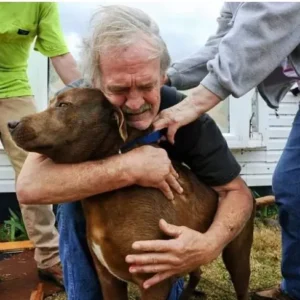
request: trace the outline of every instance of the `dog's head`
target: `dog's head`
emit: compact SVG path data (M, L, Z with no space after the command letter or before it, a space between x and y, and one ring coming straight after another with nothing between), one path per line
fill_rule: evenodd
M118 109L113 107L98 89L82 88L75 88L67 91L52 99L49 106L45 111L27 116L16 122L9 122L8 125L12 137L18 146L29 152L35 152L43 154L58 162L77 162L104 157L109 154L113 154L127 137L126 123L122 112Z

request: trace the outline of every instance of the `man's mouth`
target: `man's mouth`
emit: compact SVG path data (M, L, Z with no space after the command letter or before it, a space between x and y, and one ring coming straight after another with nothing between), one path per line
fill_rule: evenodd
M136 113L132 113L126 114L126 116L129 121L133 121L138 119L138 120L143 118L144 115L148 112L150 112L149 108L148 110L145 110L141 112Z
M132 112L125 114L128 115L129 117L133 116L137 116L142 114L148 111L149 110L143 110L145 111L134 113L130 113Z
M125 116L126 115L130 117L131 116L137 116L142 114L150 110L152 106L149 104L143 104L145 105L141 105L143 106L138 109L140 110L133 111L130 109L126 107L123 108L123 112Z

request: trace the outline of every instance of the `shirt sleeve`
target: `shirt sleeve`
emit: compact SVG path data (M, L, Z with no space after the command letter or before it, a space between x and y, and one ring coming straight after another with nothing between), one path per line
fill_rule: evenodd
M207 66L207 62L213 59L218 52L219 44L223 37L227 34L231 27L230 23L232 18L232 12L227 2L222 7L219 18L217 19L218 27L216 33L209 37L209 38L203 47L202 47L195 53L183 59L172 64L170 68L168 69L167 74L170 81L170 85L180 90L184 90L192 88L198 86L203 79L208 73Z
M37 38L35 44L34 49L40 52L44 55L48 57L53 57L65 54L69 52L67 45L66 45L61 27L59 14L58 9L58 4L54 2L41 2L40 5L40 15L37 34Z
M240 5L231 22L231 28L227 34L222 38L219 45L218 54L211 60L207 63L208 75L202 80L201 84L224 100L230 94L236 97L240 97L262 82L299 44L300 38L300 4L296 2L245 2Z
M171 158L178 160L188 165L191 169L201 181L211 186L218 186L227 184L234 179L240 174L241 168L229 148L226 141L218 127L214 121L208 114L203 115L197 120L179 129L175 138L175 146L168 145L166 148Z

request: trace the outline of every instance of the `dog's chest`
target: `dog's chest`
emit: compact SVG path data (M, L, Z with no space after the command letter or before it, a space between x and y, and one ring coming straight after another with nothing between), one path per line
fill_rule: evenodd
M104 257L103 252L100 245L96 243L92 240L91 242L92 248L92 250L101 264L114 276L120 280L124 281L124 279L120 278L118 275L113 272L106 261Z

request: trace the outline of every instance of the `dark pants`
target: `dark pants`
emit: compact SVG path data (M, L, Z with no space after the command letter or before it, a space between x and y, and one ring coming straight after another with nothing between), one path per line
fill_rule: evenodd
M293 124L292 129L285 148L276 168L273 178L273 189L277 203L279 207L279 219L282 230L282 272L283 280L281 286L283 290L293 298L300 299L300 112L298 111Z

